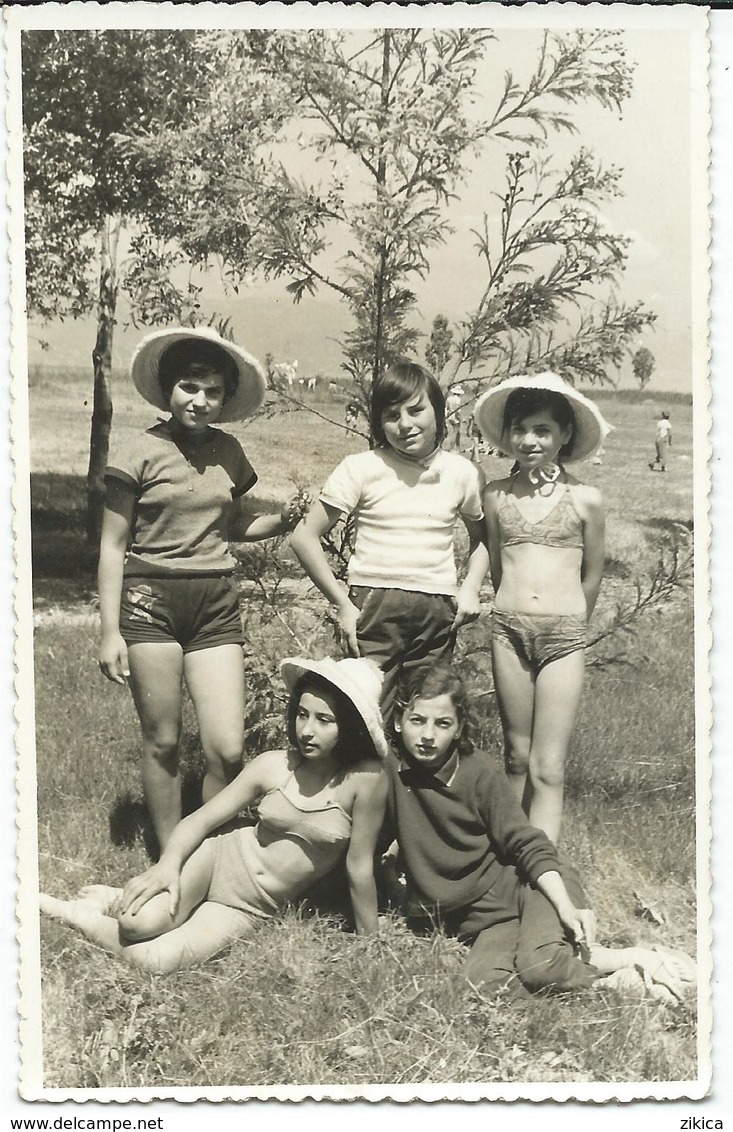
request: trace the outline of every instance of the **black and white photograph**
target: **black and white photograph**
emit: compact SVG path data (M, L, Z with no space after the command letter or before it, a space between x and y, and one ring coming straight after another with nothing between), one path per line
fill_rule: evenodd
M70 4L7 10L17 725L20 1096L27 1101L298 1100L616 1101L702 1099L711 1088L710 345L708 14L689 6Z

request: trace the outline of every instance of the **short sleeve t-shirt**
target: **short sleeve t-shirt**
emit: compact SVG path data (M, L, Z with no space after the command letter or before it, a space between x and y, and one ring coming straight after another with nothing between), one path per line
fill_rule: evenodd
M657 442L665 442L672 430L672 426L669 420L665 419L661 419L657 422L656 437Z
M112 451L105 478L116 478L130 485L136 496L129 552L125 568L125 574L226 574L234 569L236 561L229 548L228 531L235 499L249 491L258 479L236 437L211 427L201 436L172 436L168 421L160 421L122 449Z
M349 562L348 577L350 584L378 588L395 588L428 593L456 595L457 577L454 556L454 530L458 517L478 522L483 516L480 475L477 468L465 457L439 449L432 457L420 462L403 459L389 447L347 456L329 476L320 495L322 502L355 517L356 531L354 552Z

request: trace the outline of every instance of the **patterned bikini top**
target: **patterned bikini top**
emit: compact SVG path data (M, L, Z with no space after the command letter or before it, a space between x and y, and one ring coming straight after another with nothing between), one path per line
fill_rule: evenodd
M570 549L583 549L583 522L575 507L569 487L565 484L565 489L559 501L546 516L535 522L528 521L521 513L513 490L499 495L497 511L502 547L529 543L551 547Z
M336 801L312 807L296 804L285 792L284 787L276 787L263 796L259 804L258 811L260 822L267 830L276 835L296 838L314 850L328 850L348 843L351 835L351 817Z

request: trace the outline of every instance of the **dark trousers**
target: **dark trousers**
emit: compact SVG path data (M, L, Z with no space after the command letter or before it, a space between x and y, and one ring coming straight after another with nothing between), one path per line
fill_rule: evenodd
M353 586L349 592L350 600L360 609L361 615L357 624L357 637L360 655L374 660L384 672L381 699L382 717L387 720L393 705L396 688L402 672L414 668L451 660L456 636L450 632L456 609L455 599L451 596L388 588Z
M584 946L579 947L567 939L564 929L553 907L540 891L520 881L513 866L505 866L498 883L470 905L444 914L439 920L446 932L461 939L471 947L464 966L464 975L470 983L489 993L504 993L515 998L542 990L564 991L583 989L591 986L597 975ZM562 864L562 875L571 899L577 908L587 907L578 873L572 865ZM411 926L419 928L421 921L410 921Z

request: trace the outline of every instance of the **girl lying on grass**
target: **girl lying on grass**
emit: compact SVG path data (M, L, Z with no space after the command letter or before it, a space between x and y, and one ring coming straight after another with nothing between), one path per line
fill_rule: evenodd
M132 381L143 399L170 414L131 442L113 448L106 474L107 490L99 560L99 596L101 621L100 668L106 679L123 685L128 679L143 732L143 793L161 849L182 816L178 756L184 678L195 707L206 764L202 793L206 802L241 770L244 741L245 686L238 592L232 576L236 563L228 542L265 539L292 529L299 516L294 500L278 514L254 516L245 510L242 500L258 479L236 438L211 425L252 416L264 399L265 379L258 361L210 329L175 328L154 332L141 342L131 364Z
M587 989L603 976L612 976L609 985L649 990L654 996L670 1003L679 1000L695 984L695 963L684 953L638 947L617 949L601 946L595 942L595 915L588 908L576 869L558 859L557 850L544 832L529 823L504 776L488 753L472 748L467 729L468 696L461 678L452 668L437 666L407 672L399 688L392 722L397 752L388 754L388 832L397 839L384 860L385 880L407 915L409 925L422 935L439 926L471 947L463 970L467 979L485 991L520 996L534 991ZM398 847L408 884L403 895L393 866Z
M300 897L344 857L357 933L377 930L377 903L373 864L377 836L383 821L387 782L381 763L387 752L378 705L381 676L375 664L359 659L313 661L292 659L282 661L281 671L290 694L287 716L289 748L261 754L246 765L237 778L201 808L178 823L158 863L120 889L94 885L82 889L77 899L65 900L41 894L41 912L79 928L88 938L135 966L157 973L168 973L206 959ZM258 824L231 821L245 808L257 803Z
M604 516L598 489L583 485L566 472L564 465L587 457L598 447L609 429L595 405L552 372L528 377L514 377L489 390L476 404L475 419L486 441L515 459L515 469L508 477L487 484L484 499L491 577L496 596L492 616L492 658L495 686L505 739L505 767L513 792L533 822L555 842L559 841L563 804L565 762L582 690L586 628L601 586L604 563Z
M418 364L403 359L392 365L372 386L371 429L376 448L346 457L329 476L318 500L292 536L291 546L310 578L334 607L347 654L372 658L383 669L382 710L386 720L400 672L414 666L451 659L459 626L479 616L479 588L489 565L483 536L482 481L480 472L466 457L442 449L445 432L445 396L435 377ZM348 567L349 591L334 576L320 541L341 517L355 517L355 548ZM460 517L469 535L468 568L459 588L454 557L454 532Z

